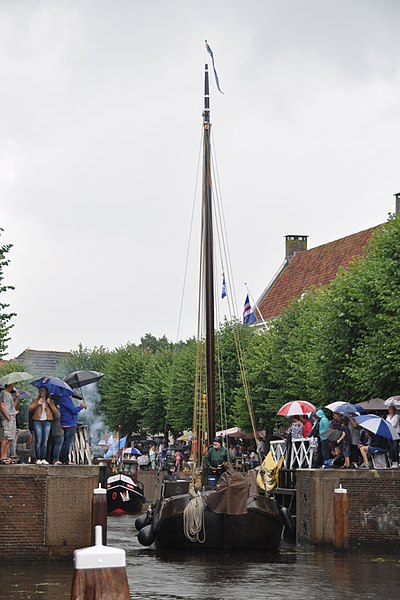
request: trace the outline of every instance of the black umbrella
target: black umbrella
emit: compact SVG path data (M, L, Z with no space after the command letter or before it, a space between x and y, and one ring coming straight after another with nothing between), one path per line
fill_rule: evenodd
M71 373L64 377L64 381L69 384L71 388L80 388L89 384L97 382L102 378L104 374L99 372L87 370L82 370Z
M343 433L336 429L329 429L320 434L320 437L331 441L336 441L340 438L342 434Z

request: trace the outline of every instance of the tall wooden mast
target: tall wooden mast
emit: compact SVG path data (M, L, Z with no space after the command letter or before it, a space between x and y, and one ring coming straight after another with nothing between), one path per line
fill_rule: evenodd
M203 247L205 255L205 299L206 341L206 387L208 414L208 443L211 443L215 436L216 427L215 422L215 355L214 332L214 279L213 256L213 231L211 169L211 135L209 85L208 65L206 63L205 68L204 95L203 130L203 182L202 193L203 215Z

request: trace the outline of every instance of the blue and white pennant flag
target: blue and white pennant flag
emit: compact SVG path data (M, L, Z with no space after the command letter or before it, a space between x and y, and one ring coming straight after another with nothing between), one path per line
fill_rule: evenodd
M216 84L219 91L219 92L223 94L223 93L220 87L219 80L215 65L214 56L212 51L206 40L205 39L205 43L206 49L210 56L211 56L214 73Z
M223 274L222 288L221 297L223 300L227 295L227 291L225 277Z

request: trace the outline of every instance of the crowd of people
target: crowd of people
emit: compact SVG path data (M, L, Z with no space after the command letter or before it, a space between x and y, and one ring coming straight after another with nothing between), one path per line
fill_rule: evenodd
M269 436L267 442L262 437L258 441L243 439L231 439L225 441L217 436L206 452L204 464L207 471L218 478L229 462L244 471L257 468L269 449L269 439L285 438L289 456L295 440L309 440L309 445L312 449L312 468L369 468L371 454L387 453L392 468L399 468L399 440L388 439L372 433L361 427L355 419L355 413L342 414L335 412L330 420L323 410L319 409L309 415L300 415L292 417L290 425L283 435ZM38 395L29 406L29 426L33 440L33 449L31 461L39 465L53 465L69 464L70 451L80 411L88 407L84 401L77 406L70 397L50 395L47 387L43 386L38 389ZM192 446L190 440L182 441L171 440L169 445L159 438L143 446L137 459L140 469L166 470L169 477L180 471L189 471L192 463ZM0 464L10 464L18 461L16 446L19 394L12 382L0 392ZM395 405L389 405L386 420L400 436L399 416Z
M46 387L42 386L38 391L38 396L31 403L28 408L29 414L29 427L33 440L31 461L39 465L47 465L52 464L56 465L69 464L69 455L77 423L79 412L87 407L87 403L81 402L77 407L70 397L51 395ZM19 461L16 452L17 422L19 399L19 393L15 389L15 384L11 383L0 392L0 413L1 421L0 436L1 440L0 445L0 464L11 464Z
M209 447L204 458L205 469L214 475L219 476L229 462L244 471L256 468L265 457L266 447L264 439L260 439L257 444L252 440L246 440L238 439L226 445L222 437L217 436ZM136 459L140 469L165 471L174 473L190 471L193 460L191 441L183 442L172 440L168 446L163 440L158 440L157 443L136 444L142 453Z
M316 468L320 467L327 468L341 467L346 469L355 468L368 469L370 465L370 456L387 453L391 468L399 468L399 440L389 439L373 433L362 427L355 419L356 413L342 414L333 411L332 419L328 419L324 411L321 409L308 415L296 416L292 417L291 425L285 432L289 449L294 441L308 439L314 450L312 467ZM389 405L386 420L400 436L400 427L399 416L395 405Z

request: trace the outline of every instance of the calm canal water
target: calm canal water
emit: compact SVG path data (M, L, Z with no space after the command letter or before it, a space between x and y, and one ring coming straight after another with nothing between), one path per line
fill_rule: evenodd
M263 556L258 554L190 555L162 553L152 548L143 548L138 544L134 527L135 516L109 517L109 544L127 550L127 570L132 600L244 600L285 599L333 600L337 599L366 600L381 598L400 598L400 556L388 548L373 552L353 552L339 556L328 550L315 550L311 547L282 545L281 552L271 556ZM64 600L69 599L73 572L72 563L41 563L33 564L12 562L7 564L0 564L0 600Z

